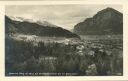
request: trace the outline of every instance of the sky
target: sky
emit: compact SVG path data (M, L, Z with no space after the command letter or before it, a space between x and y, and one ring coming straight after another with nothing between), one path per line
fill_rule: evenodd
M108 7L114 8L115 9L123 13L123 10L121 5L79 5L75 4L69 5L70 4L66 5L66 4L64 5L12 5L6 6L6 8L5 12L7 16L22 17L26 19L32 19L36 20L47 21L53 24L64 28L69 30L73 29L74 26L78 23L83 21L87 18L91 17L97 13L99 11Z

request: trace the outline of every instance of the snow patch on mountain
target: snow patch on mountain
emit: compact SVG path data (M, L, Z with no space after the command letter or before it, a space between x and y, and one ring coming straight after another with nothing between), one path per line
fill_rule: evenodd
M19 17L10 16L8 17L15 21L25 22L26 21L27 22L36 23L43 26L47 26L54 27L59 27L45 20L37 19L31 19Z

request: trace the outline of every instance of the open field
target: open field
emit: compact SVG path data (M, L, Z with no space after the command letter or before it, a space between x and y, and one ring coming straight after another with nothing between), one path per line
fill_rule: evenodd
M119 39L123 39L123 35L80 35L81 39L88 40L97 40L104 39L102 40L109 39L107 40L116 39L114 40Z

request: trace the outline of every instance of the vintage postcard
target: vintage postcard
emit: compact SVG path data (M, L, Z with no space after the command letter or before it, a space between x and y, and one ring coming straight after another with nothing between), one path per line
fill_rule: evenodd
M50 1L42 2L34 2L34 5L31 1L26 3L24 2L17 2L17 4L11 3L1 2L0 12L1 14L0 18L2 30L0 36L4 36L2 38L3 43L1 43L3 46L3 53L2 63L4 68L1 68L5 71L1 71L4 78L18 77L22 77L26 78L36 76L39 80L39 76L43 78L45 76L53 78L54 77L60 79L61 76L65 80L86 80L84 79L92 80L125 80L128 75L127 64L127 42L126 38L127 38L126 34L128 28L126 26L127 18L126 13L127 15L127 8L126 3L111 3L107 4L103 2L93 4L80 2L75 2L69 3L65 1L61 2L54 1L50 3ZM67 79L67 77L71 79Z
M123 76L123 13L121 5L19 5L10 5L12 6L7 5L5 8L5 73L6 76L106 76L114 75Z

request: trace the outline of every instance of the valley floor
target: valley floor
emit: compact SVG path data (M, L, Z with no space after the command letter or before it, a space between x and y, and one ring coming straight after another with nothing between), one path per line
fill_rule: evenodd
M119 35L118 36L114 35L112 36L108 35L104 36L81 36L81 40L70 38L72 39L65 38L45 37L38 37L34 35L30 36L18 35L14 35L16 36L11 36L6 38L6 59L6 76L106 76L119 75L119 76L123 75L123 36Z

